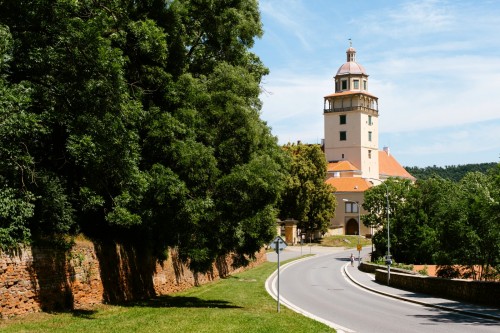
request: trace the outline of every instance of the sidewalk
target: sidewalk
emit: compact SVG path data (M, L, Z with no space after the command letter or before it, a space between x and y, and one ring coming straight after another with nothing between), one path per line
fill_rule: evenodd
M374 275L360 271L357 267L356 261L353 268L349 265L344 266L344 271L349 279L354 283L363 288L382 295L422 305L469 315L500 321L500 309L493 307L479 305L440 298L425 294L408 291L391 287L377 282Z

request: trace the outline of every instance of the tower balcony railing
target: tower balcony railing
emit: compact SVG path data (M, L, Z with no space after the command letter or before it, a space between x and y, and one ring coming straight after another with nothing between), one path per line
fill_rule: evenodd
M361 106L349 106L351 107L333 108L325 108L323 113L340 112L356 111L358 110L363 111L369 114L376 115L378 115L378 110L369 107Z

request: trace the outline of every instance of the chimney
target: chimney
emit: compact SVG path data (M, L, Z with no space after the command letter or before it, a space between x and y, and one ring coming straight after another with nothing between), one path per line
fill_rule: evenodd
M386 146L384 148L383 146L383 151L386 152L387 155L390 156L390 148Z

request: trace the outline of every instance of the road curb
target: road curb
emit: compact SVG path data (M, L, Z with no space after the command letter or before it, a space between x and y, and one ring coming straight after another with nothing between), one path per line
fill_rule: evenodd
M359 282L348 272L347 268L348 264L346 264L343 268L345 274L352 282L360 287L375 293L389 297L412 303L421 305L423 306L437 308L443 310L450 311L467 315L477 317L498 321L500 321L500 317L492 315L486 314L470 311L457 309L431 303L427 303L397 295L392 294L371 288Z

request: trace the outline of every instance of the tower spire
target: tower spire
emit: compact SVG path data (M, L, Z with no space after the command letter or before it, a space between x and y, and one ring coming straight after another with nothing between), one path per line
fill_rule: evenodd
M355 50L352 46L352 40L353 39L349 38L349 47L346 52L347 54L347 62L354 62L356 61L355 58L356 51Z

